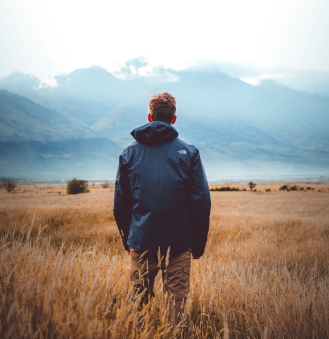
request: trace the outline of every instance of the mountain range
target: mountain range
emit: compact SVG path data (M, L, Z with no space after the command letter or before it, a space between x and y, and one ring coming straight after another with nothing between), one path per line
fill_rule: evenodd
M264 81L258 86L252 86L236 78L232 78L218 71L170 70L170 77L152 76L148 77L136 76L126 80L118 78L101 67L93 67L86 69L79 69L69 74L55 77L56 87L44 86L36 77L16 72L0 80L0 174L35 179L68 179L73 176L96 179L114 179L117 159L124 146L134 140L129 136L132 129L147 122L148 100L153 94L165 91L172 93L177 99L177 122L175 126L183 139L193 143L199 148L210 180L228 179L233 176L313 174L329 173L329 98L309 94L278 85L272 81Z

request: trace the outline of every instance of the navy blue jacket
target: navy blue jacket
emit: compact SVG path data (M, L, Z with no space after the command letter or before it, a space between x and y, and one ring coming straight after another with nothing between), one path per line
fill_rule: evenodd
M184 251L190 249L195 256L203 255L209 229L210 197L206 176L203 168L198 149L180 139L176 130L168 123L156 121L137 128L131 132L136 141L128 146L121 154L119 160L119 166L116 179L113 211L123 242L125 249L133 248L139 252L157 252L159 247L161 252L165 253L169 246L172 253Z

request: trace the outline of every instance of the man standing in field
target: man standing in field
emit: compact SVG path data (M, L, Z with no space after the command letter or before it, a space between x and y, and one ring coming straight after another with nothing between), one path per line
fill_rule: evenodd
M130 268L131 278L134 283L134 298L141 298L141 303L147 303L152 296L155 277L161 268L162 272L163 287L165 294L168 299L169 319L173 324L177 322L189 293L190 289L190 277L191 255L194 259L198 259L203 255L206 243L209 226L210 204L210 195L207 181L200 157L198 149L178 138L178 133L172 125L176 122L176 99L170 94L165 92L152 96L149 102L149 110L148 119L149 123L137 128L131 132L136 141L128 146L120 155L115 187L114 205L113 210L117 225L122 236L123 244L130 257Z

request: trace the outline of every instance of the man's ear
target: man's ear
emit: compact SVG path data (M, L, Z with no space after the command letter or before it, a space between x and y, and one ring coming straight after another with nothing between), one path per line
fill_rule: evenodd
M150 113L148 113L148 120L149 122L153 122L153 121L152 117Z
M177 117L175 114L171 122L172 125L176 122L177 118Z

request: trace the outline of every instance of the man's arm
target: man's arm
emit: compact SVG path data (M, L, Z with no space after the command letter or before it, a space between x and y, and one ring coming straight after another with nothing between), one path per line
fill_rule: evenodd
M130 188L129 181L127 166L121 154L119 161L119 167L117 173L115 185L115 190L113 211L114 215L123 243L125 249L129 252L129 247L127 243L130 225L131 218L132 204L132 197Z
M209 228L209 219L211 206L209 189L207 180L200 156L198 150L192 159L190 176L189 189L190 222L192 235L192 253L194 258L197 259L203 255L207 239Z

